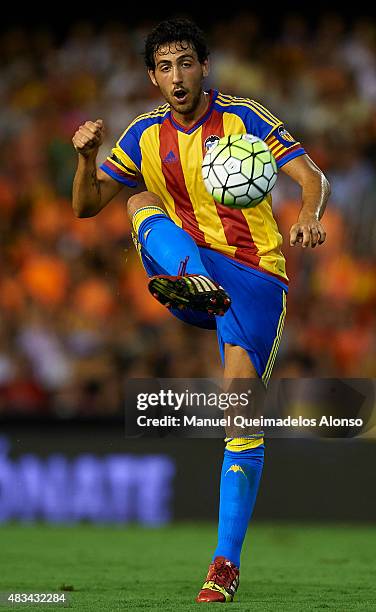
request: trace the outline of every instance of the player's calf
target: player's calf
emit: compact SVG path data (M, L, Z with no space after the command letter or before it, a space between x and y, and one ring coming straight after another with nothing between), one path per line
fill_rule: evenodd
M149 289L152 295L162 304L168 308L187 309L205 312L211 315L223 316L231 304L231 299L223 287L210 278L201 260L199 251L197 246L189 234L172 222L168 215L161 199L154 193L146 191L130 197L127 204L128 213L133 227L133 237L139 253L155 263L168 273L156 276L152 276L149 282Z

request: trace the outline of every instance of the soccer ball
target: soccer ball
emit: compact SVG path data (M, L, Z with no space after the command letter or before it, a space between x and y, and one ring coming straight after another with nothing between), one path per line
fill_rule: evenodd
M203 160L202 167L202 174L205 186L216 202L232 208L240 209L253 207L260 203L272 189L277 179L277 166L274 158L266 143L258 137L248 134L224 136L209 148Z

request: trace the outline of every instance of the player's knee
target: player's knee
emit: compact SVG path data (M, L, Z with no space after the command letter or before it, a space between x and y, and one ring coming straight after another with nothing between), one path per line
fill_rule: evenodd
M149 206L156 206L165 210L165 206L163 202L159 196L149 191L145 191L134 195L130 197L127 203L127 210L129 218L132 219L135 212L141 208Z

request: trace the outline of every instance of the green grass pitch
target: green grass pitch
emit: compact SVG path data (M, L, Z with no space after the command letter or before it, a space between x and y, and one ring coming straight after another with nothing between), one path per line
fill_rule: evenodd
M179 524L157 529L144 529L140 527L112 527L83 525L71 527L51 526L23 526L14 524L0 527L0 592L49 592L57 590L64 584L74 588L70 594L70 608L85 611L145 611L172 612L198 610L194 598L203 580L216 538L216 526L207 524ZM332 610L338 612L376 610L376 527L343 525L295 525L254 523L249 530L242 558L239 594L229 610L288 612L311 610ZM49 605L21 605L15 606L0 606L0 610L28 610L65 609Z

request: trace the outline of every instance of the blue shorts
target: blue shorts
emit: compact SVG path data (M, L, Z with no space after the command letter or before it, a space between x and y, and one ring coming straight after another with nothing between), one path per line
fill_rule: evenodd
M286 309L286 298L288 286L278 279L252 268L216 251L207 248L199 247L202 262L210 277L222 286L230 295L232 302L231 306L224 316L218 317L187 309L183 311L176 309L171 309L172 314L183 321L196 326L208 329L216 329L222 361L224 363L224 347L226 343L239 346L246 350L260 378L267 384L269 379L278 349L282 333ZM148 257L144 256L143 249L141 249L141 256L147 275L152 276L165 273L158 265Z

